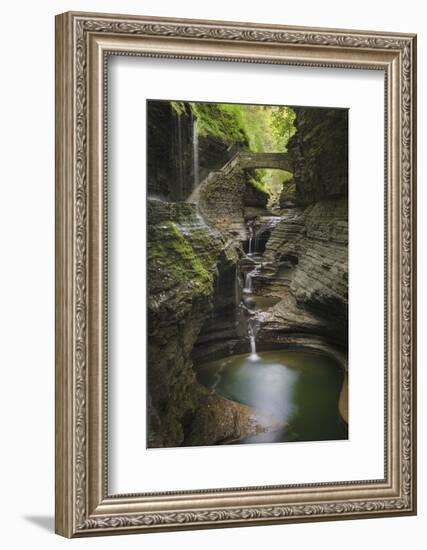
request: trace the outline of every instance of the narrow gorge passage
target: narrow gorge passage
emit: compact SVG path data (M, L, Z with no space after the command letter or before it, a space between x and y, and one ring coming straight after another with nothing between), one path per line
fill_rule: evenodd
M148 447L164 447L338 440L348 438L347 387L348 295L347 226L347 111L339 109L301 108L149 101L148 108L148 436Z

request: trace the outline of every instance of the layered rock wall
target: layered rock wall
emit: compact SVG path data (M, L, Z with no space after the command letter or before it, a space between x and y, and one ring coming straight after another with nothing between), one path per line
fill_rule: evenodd
M212 226L217 228L234 240L245 241L247 237L247 231L245 221L245 207L252 207L264 212L267 206L269 195L256 187L251 182L254 173L250 170L242 168L239 153L220 170L214 171L202 182L195 198L204 217Z
M348 297L348 258L347 199L343 197L339 199L327 199L321 200L303 209L291 212L275 227L267 244L264 256L266 264L265 273L268 283L277 289L285 301L282 305L289 319L296 319L292 330L298 330L298 323L303 329L312 323L314 332L325 334L332 340L345 347L347 343ZM292 311L299 309L304 319L298 320L298 315L292 315ZM275 309L280 310L280 304Z
M347 110L327 109L295 108L297 132L288 144L288 151L293 160L295 178L284 187L281 198L282 206L287 206L282 212L282 221L273 229L264 254L265 263L255 283L260 293L268 288L271 293L282 297L281 301L265 316L263 325L264 339L268 339L274 331L290 333L309 332L326 337L345 353L348 339L348 116Z
M292 160L294 180L296 188L296 200L298 205L304 205L311 204L323 198L333 198L347 196L348 192L348 109L328 109L295 107L296 117L295 125L297 130L295 134L288 143L288 155Z

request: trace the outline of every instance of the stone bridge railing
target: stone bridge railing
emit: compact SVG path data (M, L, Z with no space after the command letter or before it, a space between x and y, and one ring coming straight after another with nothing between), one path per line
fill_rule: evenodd
M244 169L259 168L278 169L293 172L293 165L287 153L251 153L241 152L238 153L240 166Z
M254 169L258 168L275 169L283 170L293 172L293 165L287 153L257 153L241 152L241 151L237 153L223 166L222 171L228 173L238 165L242 169Z

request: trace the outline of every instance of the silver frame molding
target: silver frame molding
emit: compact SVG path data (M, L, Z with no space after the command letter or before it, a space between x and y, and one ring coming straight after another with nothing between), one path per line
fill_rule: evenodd
M416 113L416 36L411 34L304 28L229 22L187 20L69 12L56 17L56 511L56 532L66 537L344 519L416 514L416 465L415 382L416 340L415 325L416 303L415 133ZM106 142L107 60L109 55L131 55L253 63L296 64L302 66L360 68L385 71L385 172L386 206L385 210L386 350L385 375L385 479L272 487L257 487L109 496L107 488L106 301L105 269L106 265Z

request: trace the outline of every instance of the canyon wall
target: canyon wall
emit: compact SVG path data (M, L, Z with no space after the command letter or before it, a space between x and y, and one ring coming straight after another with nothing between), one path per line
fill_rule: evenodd
M347 153L348 135L348 110L295 108L297 132L287 147L294 164L294 179L282 190L282 199L287 207L282 212L282 220L274 229L266 245L264 266L256 283L259 291L268 287L272 295L281 295L282 299L264 319L261 335L267 342L270 337L277 342L277 338L270 335L275 331L293 333L304 332L322 335L345 353L348 339L348 157Z
M288 153L292 161L297 205L307 205L326 198L346 197L348 193L348 109L326 109L295 107L296 117L295 124L297 131L288 144Z

